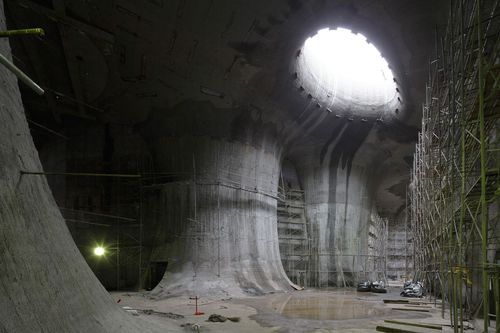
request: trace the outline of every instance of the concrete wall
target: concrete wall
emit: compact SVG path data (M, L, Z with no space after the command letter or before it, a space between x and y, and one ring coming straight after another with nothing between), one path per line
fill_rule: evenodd
M29 175L21 176L20 170L41 171L42 167L30 134L24 112L16 79L4 66L0 66L0 133L2 139L0 143L0 332L126 332L151 331L151 327L140 321L132 318L118 307L97 280L83 259L73 241L53 198L45 177ZM10 50L7 39L3 38L0 41L0 54L10 57ZM0 1L0 30L5 30L3 3Z

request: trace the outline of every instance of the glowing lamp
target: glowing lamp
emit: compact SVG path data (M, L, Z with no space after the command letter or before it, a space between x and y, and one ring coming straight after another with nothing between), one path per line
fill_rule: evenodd
M103 256L105 253L105 249L103 247L99 246L93 249L95 250L93 251L96 256Z

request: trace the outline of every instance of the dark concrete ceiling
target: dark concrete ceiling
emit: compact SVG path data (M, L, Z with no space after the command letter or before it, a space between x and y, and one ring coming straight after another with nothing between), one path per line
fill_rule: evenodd
M373 166L377 191L376 202L381 215L394 216L401 211L413 148L417 135L429 62L432 58L435 29L443 25L448 2L424 0L313 0L236 1L194 0L103 1L39 0L6 0L7 18L11 28L43 26L47 36L25 38L12 41L16 63L49 90L45 97L40 98L23 88L24 103L30 117L59 130L64 130L64 119L70 118L133 124L146 121L153 110L165 110L186 100L207 101L221 109L241 109L257 113L266 121L275 122L283 136L287 155L297 158L305 150L327 144L338 125L348 121L355 125L352 136L361 135L363 140L355 148L358 158ZM305 39L324 27L345 27L364 34L381 52L389 63L402 93L402 107L382 122L353 116L349 119L338 118L315 101L315 96L301 90L294 74L294 64Z

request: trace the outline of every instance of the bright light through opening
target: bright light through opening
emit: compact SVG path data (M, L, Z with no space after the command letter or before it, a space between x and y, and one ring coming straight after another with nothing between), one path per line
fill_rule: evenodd
M329 106L337 109L372 113L395 108L398 96L392 73L387 62L373 44L369 44L363 35L353 33L347 29L339 28L335 30L322 29L314 36L307 39L302 50L302 55L298 61L298 69L299 75L304 82L305 88L310 91L313 96Z
M94 254L97 256L103 256L105 253L105 249L103 247L99 246L95 248L94 249Z

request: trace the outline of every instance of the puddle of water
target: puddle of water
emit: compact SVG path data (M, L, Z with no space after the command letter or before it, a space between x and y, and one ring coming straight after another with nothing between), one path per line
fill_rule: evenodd
M339 297L320 296L304 297L300 297L292 296L284 303L274 305L274 309L284 316L290 318L298 318L318 320L342 320L366 318L383 315L386 311L378 305L371 302L366 302L350 298L346 298L339 295Z

